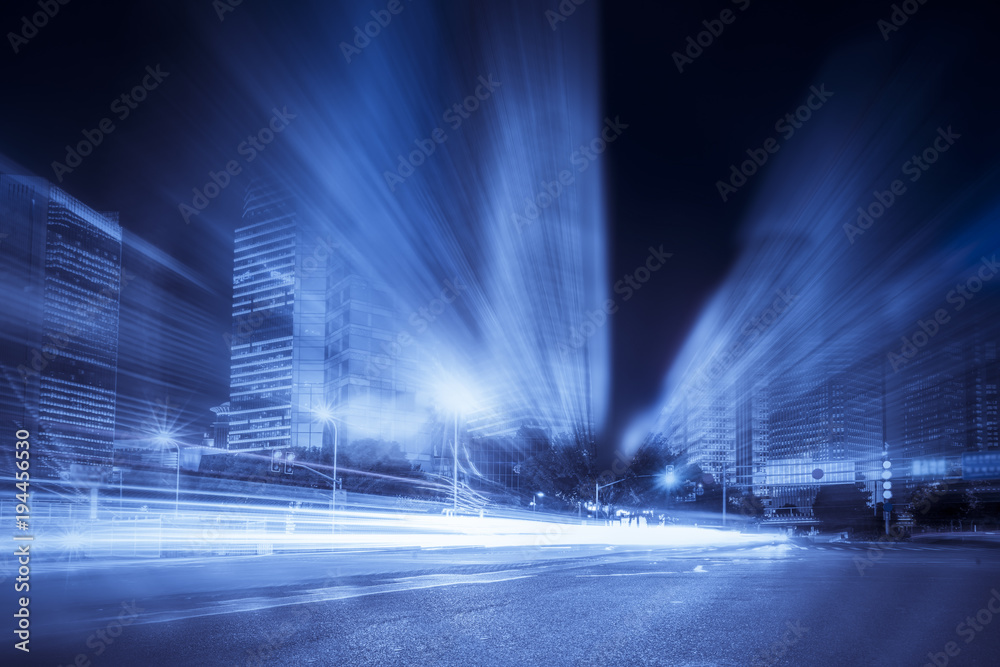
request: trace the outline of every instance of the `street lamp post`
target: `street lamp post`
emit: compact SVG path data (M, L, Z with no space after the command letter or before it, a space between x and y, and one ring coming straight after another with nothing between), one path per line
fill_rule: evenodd
M726 484L726 463L724 460L723 464L722 481L722 488L723 492L722 501L722 524L724 528L726 524L727 487Z
M173 446L177 453L175 483L175 517L178 516L179 498L179 482L180 460L181 460L179 443L176 442L171 438L165 435L161 435L156 437L154 440L163 446Z
M461 415L467 415L478 408L469 384L463 381L460 374L443 373L435 383L436 387L434 392L444 427L442 434L442 457L446 456L447 424L445 415L453 413L452 510L452 515L457 514L458 504L458 483L460 434L459 429L459 420Z
M331 481L333 487L334 499L336 492L336 484L337 486L336 478L331 477L322 473L307 465L300 463L295 464L327 480ZM335 530L335 520L332 524L332 532L336 531Z
M600 489L609 487L625 481L629 479L636 479L656 477L661 477L656 473L655 475L641 475L630 478L626 477L607 484L601 485L595 480L595 519L600 510L599 493ZM671 466L669 466L664 477L664 481L669 485L672 485L676 479Z
M597 482L595 482L595 518L600 510L599 495L600 489L609 487L614 485L625 481L630 478L623 478L607 484L601 485ZM648 475L646 476L640 476L643 477L653 477L653 475Z
M534 497L540 500L536 500L533 498L532 504L533 510L533 511L537 511L537 507L539 503L541 498L545 496L543 492L537 492Z
M333 426L334 436L333 465L333 490L331 508L331 532L335 532L336 518L337 473L337 462L338 450L339 432L336 420L331 417L326 422Z
M457 514L458 480L458 425L459 413L457 408L454 413L454 444L453 448L454 452L453 473L453 511Z
M170 443L173 444L177 452L175 483L175 516L178 516L179 496L179 482L180 460L180 449L178 443Z
M328 408L320 408L313 411L316 416L324 425L324 433L327 426L332 426L333 430L333 462L332 469L333 473L332 480L331 519L331 532L335 532L336 522L337 469L339 431L337 422ZM326 475L320 475L329 479Z

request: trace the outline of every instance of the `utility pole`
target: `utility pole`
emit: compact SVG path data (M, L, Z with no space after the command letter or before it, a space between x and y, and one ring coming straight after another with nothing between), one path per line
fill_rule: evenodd
M599 482L595 481L595 520L599 520L599 510L600 506L599 501L599 491L600 487Z
M882 485L883 489L883 511L885 527L885 534L889 536L889 529L890 517L893 506L891 500L893 496L891 489L892 485L891 480L892 475L891 468L891 462L889 459L888 444L884 443L882 467L883 467L881 475L883 481Z
M722 522L723 528L726 524L726 507L727 503L726 482L726 474L727 470L726 465L726 461L723 461L722 484L722 488L723 492L722 499L723 503L722 510Z
M454 454L453 477L453 509L457 515L458 474L458 411L456 408L454 419Z

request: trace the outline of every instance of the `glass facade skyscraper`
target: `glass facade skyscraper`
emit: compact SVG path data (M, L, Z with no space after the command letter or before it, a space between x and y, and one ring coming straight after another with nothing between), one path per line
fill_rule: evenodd
M235 450L295 448L318 449L331 446L333 427L323 421L324 416L335 419L340 444L367 438L399 442L410 458L418 458L426 448L420 432L425 418L417 406L419 372L411 349L389 350L400 329L398 310L387 287L359 274L330 240L320 221L303 219L289 190L272 180L254 179L246 191L242 224L236 231L233 287L233 319L228 448Z
M250 184L245 195L242 225L236 231L233 288L233 323L228 448L236 450L294 447L321 447L324 424L317 422L311 410L324 402L323 389L325 262L313 262L303 267L307 246L294 202L286 192L268 181L257 179Z
M115 423L118 346L119 299L121 286L122 232L115 214L97 212L42 179L1 176L0 185L5 232L3 251L6 266L22 274L7 284L21 287L14 299L17 313L5 313L5 337L12 345L5 354L4 420L20 421L40 443L43 475L67 477L73 464L108 468L112 464Z
M335 252L330 262L327 322L326 390L331 406L339 416L342 427L350 440L367 438L398 442L411 459L424 458L430 437L424 427L429 415L421 399L423 386L417 346L397 344L397 336L405 329L401 313L388 286L360 274L340 252Z

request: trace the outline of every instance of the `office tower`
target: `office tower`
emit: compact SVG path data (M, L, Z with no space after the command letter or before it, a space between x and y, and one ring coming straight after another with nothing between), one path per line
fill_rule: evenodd
M733 388L714 388L707 393L693 392L674 401L662 411L657 432L662 433L669 450L686 453L686 464L699 466L703 473L710 474L720 484L724 478L732 484L737 478L736 457L736 412Z
M219 449L226 449L228 446L229 422L229 416L230 404L227 402L209 409L215 416L211 426L211 431L207 433L205 439L207 446Z
M933 456L958 456L966 449L965 416L965 376L961 342L945 342L934 352L916 356L910 364L899 371L901 378L902 438L902 446L898 449L904 459L916 459Z
M188 445L197 443L197 425L205 419L205 410L228 386L228 373L220 371L222 366L228 368L228 358L219 359L223 334L213 314L218 312L216 298L204 285L199 275L154 246L126 230L123 237L122 289L118 368L116 441L123 446L163 447L164 439Z
M314 410L325 402L323 373L326 261L308 254L310 239L289 194L268 180L256 179L249 184L244 199L242 225L236 230L234 262L228 448L234 450L258 450L290 447L321 448L325 424L317 420Z
M917 482L958 476L961 472L961 458L964 453L988 451L1000 448L1000 424L998 420L998 386L1000 382L1000 366L997 359L997 325L989 303L982 303L980 311L969 315L962 326L943 332L933 347L922 350L905 366L898 370L889 402L894 427L890 445L894 445L905 467Z
M766 477L766 467L769 451L769 426L770 418L769 393L767 385L761 381L746 381L737 396L735 422L735 481L742 489L751 491L757 496L763 498L767 492L765 485Z
M13 326L5 336L13 344L4 361L6 404L12 397L19 405L5 407L5 419L21 420L37 441L43 475L67 478L75 474L72 466L111 467L115 424L118 345L119 295L121 287L122 232L115 213L98 213L44 180L1 176L5 232L3 251L10 267L20 267L27 273L9 283L22 289L14 298L21 313L4 315Z
M48 204L47 188L42 180L0 174L0 277L5 288L5 305L0 311L1 334L3 338L0 353L3 375L0 387L0 424L11 433L23 428L34 434L37 429L37 409L39 372L47 361L42 355L41 344L45 266L45 233Z
M354 269L319 221L305 219L297 210L297 201L287 188L271 180L257 178L249 184L245 198L242 224L236 231L233 289L233 330L231 336L231 382L228 418L228 448L235 450L287 448L330 449L335 434L339 445L362 439L397 441L411 458L419 458L427 447L420 433L424 419L417 405L419 374L414 358L414 348L396 342L402 329L399 312L388 287Z
M390 286L360 272L339 249L332 253L329 266L326 330L326 394L340 425L343 440L373 439L399 443L410 460L431 461L428 455L429 433L424 427L429 415L424 397L427 369L421 362L419 347L400 334L409 331L403 311L396 302Z
M827 357L786 373L771 382L768 465L768 484L774 509L789 505L801 508L810 508L820 485L864 481L867 493L877 491L884 439L883 370L879 358L864 358L852 364L848 353L832 353Z

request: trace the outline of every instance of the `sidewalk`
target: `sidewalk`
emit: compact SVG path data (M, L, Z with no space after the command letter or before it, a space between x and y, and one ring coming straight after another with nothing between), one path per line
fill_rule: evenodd
M977 532L920 533L913 534L912 539L913 543L938 544L967 544L979 546L991 546L1000 547L1000 533L994 532L977 531Z

